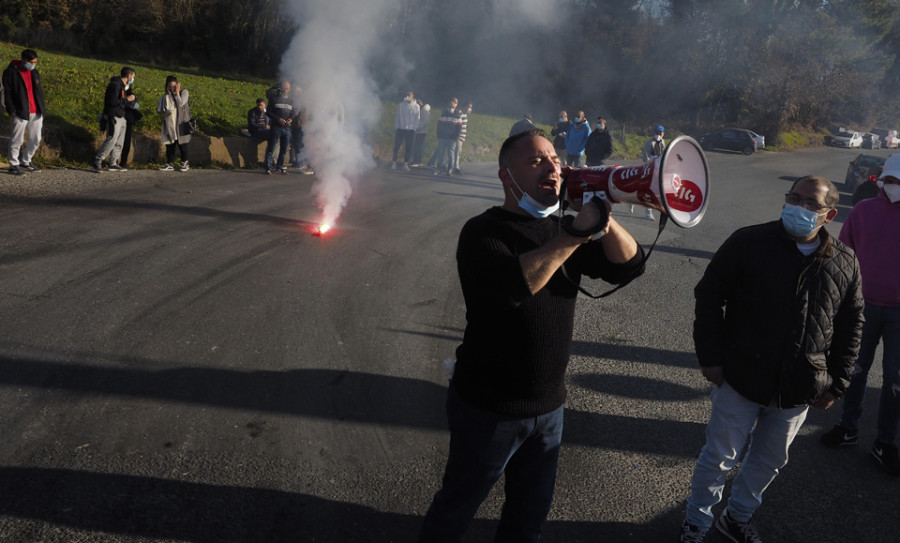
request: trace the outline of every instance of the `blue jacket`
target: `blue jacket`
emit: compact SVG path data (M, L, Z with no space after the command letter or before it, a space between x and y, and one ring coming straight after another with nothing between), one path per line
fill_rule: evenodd
M591 132L589 123L585 121L579 125L573 121L570 124L566 139L566 151L568 155L581 155L584 151L588 138Z

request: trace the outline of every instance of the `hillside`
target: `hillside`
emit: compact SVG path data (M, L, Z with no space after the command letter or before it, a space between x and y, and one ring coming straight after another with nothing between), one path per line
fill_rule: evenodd
M36 161L46 165L87 164L103 138L97 124L97 117L102 110L103 95L110 78L116 76L123 65L132 66L136 71L134 89L144 116L136 125L137 132L153 136L159 131L159 118L155 112L156 101L162 93L166 76L175 75L190 92L192 113L198 120L201 133L210 136L236 136L245 125L247 112L272 82L255 79L235 79L176 69L165 69L124 61L103 61L38 50L40 71L48 107L48 114L44 124L43 142ZM495 162L499 147L516 119L477 113L477 103L476 112L471 115L467 139L462 158L465 162ZM381 120L370 135L370 142L379 160L389 160L393 146L395 102L384 102ZM19 57L23 46L0 41L0 56L4 70L9 60ZM436 145L434 131L442 104L433 104L429 136L426 140L425 155L430 156ZM8 133L8 117L4 115L0 130L4 138ZM7 150L4 144L0 150L0 155L5 161Z

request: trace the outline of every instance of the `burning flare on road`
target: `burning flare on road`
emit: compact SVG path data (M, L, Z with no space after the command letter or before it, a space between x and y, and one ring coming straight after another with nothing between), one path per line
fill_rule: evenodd
M314 231L314 235L321 237L330 230L332 229L333 225L327 222L323 222L318 225Z

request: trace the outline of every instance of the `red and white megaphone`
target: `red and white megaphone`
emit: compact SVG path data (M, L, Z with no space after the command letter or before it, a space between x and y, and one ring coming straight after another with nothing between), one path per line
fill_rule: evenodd
M665 214L679 227L691 228L700 222L707 207L709 190L709 176L706 158L698 142L688 136L679 136L670 142L662 156L641 165L631 166L606 166L572 169L566 178L567 192L570 201L581 201L585 192L594 192L614 203L628 203L656 209Z

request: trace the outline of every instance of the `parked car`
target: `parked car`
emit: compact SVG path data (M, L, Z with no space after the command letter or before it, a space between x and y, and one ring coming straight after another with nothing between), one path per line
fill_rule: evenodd
M876 184L877 180L877 175L870 175L864 182L860 183L854 192L852 198L852 205L854 206L862 200L877 196L879 189Z
M868 180L872 175L876 178L881 174L886 158L874 155L860 154L854 160L850 162L844 184L845 188L848 192L854 192L857 187Z
M713 133L707 133L700 137L699 142L701 146L704 150L710 151L714 149L724 149L728 150L739 151L746 155L752 155L755 151L765 148L765 141L763 137L750 130L734 128L729 128Z
M863 139L862 148L871 149L880 149L882 144L880 138L877 134L871 133L867 133L863 135Z
M896 148L900 147L900 137L897 130L893 130L874 128L870 131L880 137L882 148Z
M839 147L852 148L862 148L862 137L858 132L842 131L832 137L832 144Z

